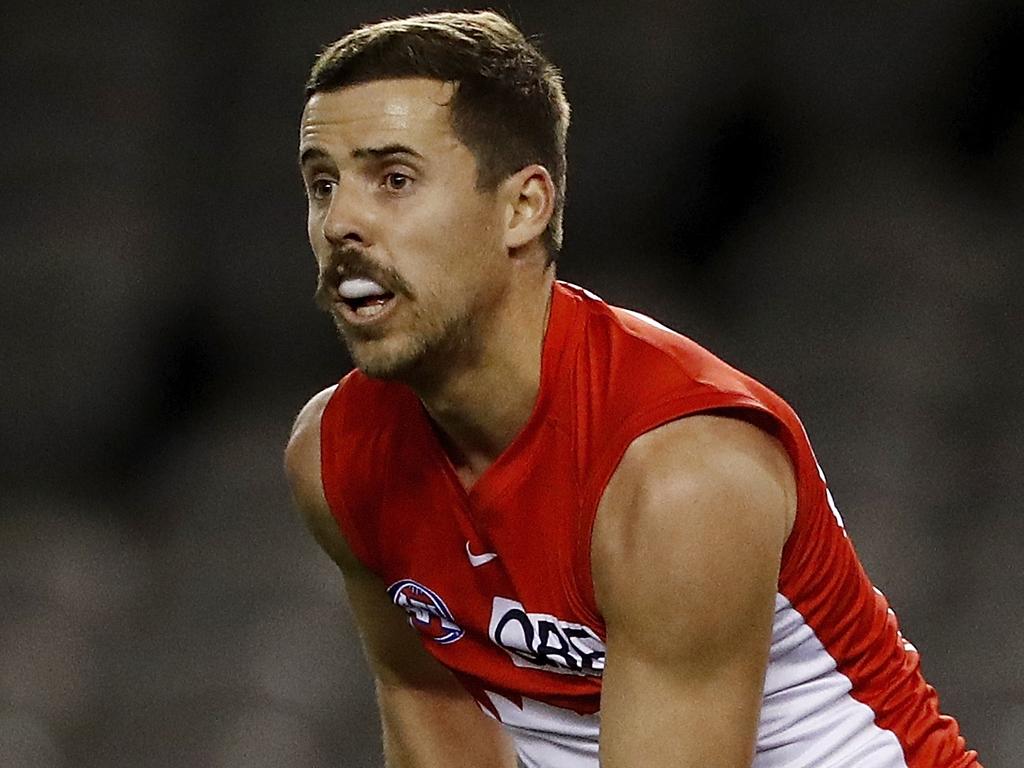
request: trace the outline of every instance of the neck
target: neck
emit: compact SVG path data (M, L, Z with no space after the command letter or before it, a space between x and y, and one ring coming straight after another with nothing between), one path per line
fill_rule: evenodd
M507 300L480 330L480 343L470 360L447 365L442 375L433 380L416 382L412 386L439 430L439 437L465 487L470 487L511 443L530 418L540 387L542 347L550 310L554 269L549 267L537 279L512 287Z

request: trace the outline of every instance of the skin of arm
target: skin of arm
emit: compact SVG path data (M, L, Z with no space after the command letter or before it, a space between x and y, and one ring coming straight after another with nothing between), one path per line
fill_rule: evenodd
M592 538L592 570L598 604L607 625L607 659L602 694L601 766L607 768L647 765L712 768L749 768L752 761L769 647L781 552L795 518L796 490L793 468L783 447L765 432L745 422L719 415L696 415L674 421L638 438L627 450L600 502Z
M407 620L406 614L388 598L383 583L352 555L330 511L322 488L320 460L320 418L334 387L317 394L299 413L285 453L285 466L295 503L318 543L341 569L350 605L361 635L367 658L374 676L383 733L385 764L389 768L431 768L435 766L515 768L516 762L511 741L496 721L484 714L451 673L426 652Z

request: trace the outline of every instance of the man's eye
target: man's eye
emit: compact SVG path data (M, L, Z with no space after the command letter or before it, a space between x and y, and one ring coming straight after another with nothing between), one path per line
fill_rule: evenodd
M332 179L316 179L310 183L310 195L313 199L322 201L329 199L333 191L335 183Z
M384 186L390 191L398 192L403 191L413 182L410 176L400 172L390 172L385 175L384 180Z

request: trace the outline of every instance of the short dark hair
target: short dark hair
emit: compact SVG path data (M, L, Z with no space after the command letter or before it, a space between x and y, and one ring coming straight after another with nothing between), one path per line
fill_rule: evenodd
M454 83L456 89L451 105L454 132L473 153L478 165L477 186L481 189L495 189L501 181L529 164L539 163L549 170L556 189L554 212L543 238L549 263L555 259L561 246L566 177L565 147L570 111L558 69L509 21L495 12L435 13L383 21L359 28L328 46L316 58L305 87L306 100L316 93L381 79L423 77Z

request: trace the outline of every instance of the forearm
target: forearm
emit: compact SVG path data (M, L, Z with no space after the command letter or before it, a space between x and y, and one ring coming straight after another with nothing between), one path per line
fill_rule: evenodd
M388 768L433 768L438 765L447 768L474 768L481 766L500 768L515 768L516 762L512 743L499 724L481 711L477 704L464 691L428 690L377 683L377 693L383 732L385 763Z

